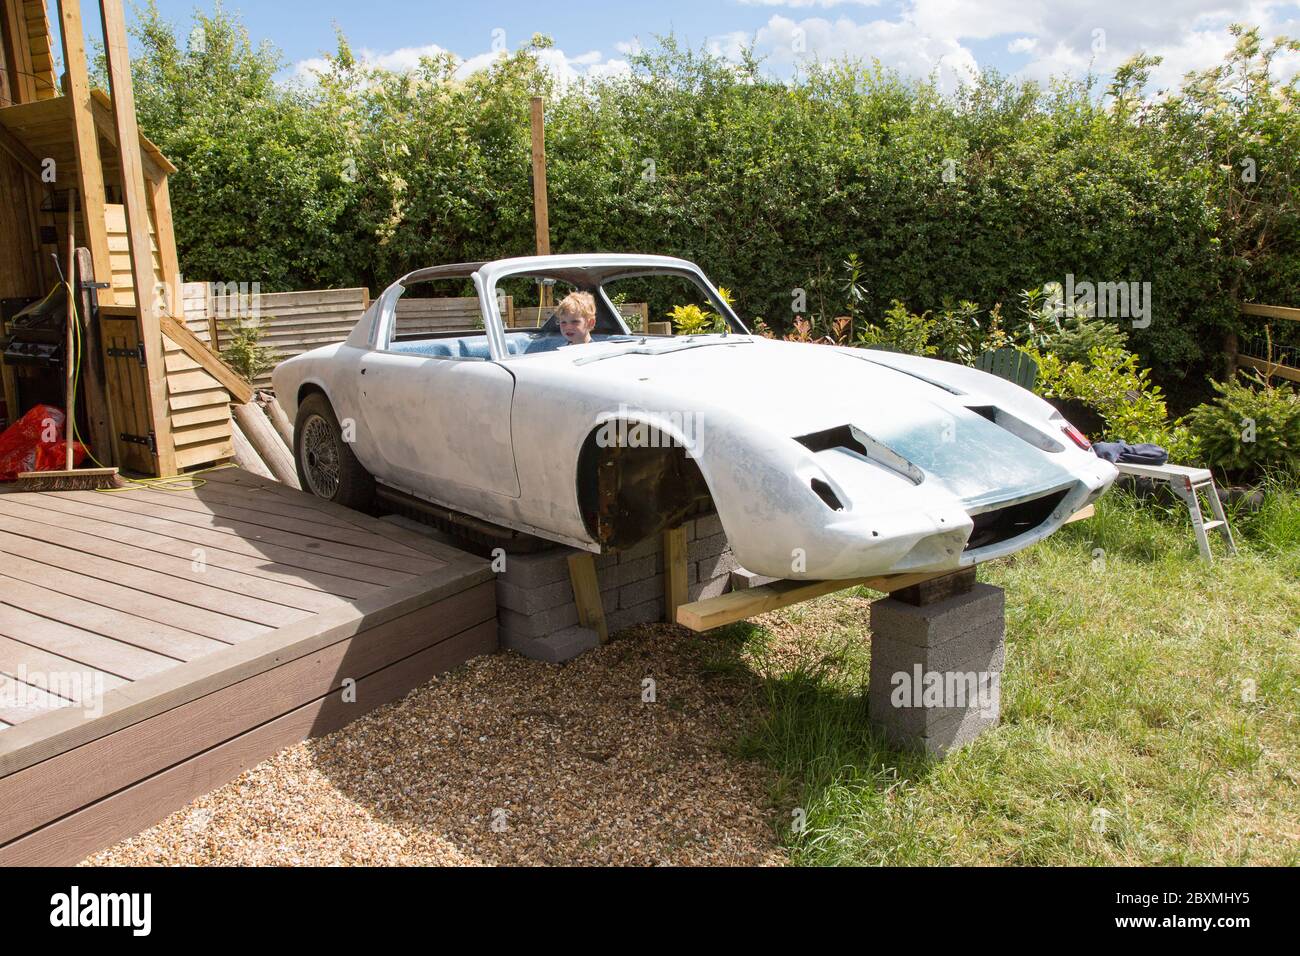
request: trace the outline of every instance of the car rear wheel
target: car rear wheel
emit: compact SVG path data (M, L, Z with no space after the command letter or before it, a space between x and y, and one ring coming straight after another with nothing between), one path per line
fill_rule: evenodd
M335 413L323 394L316 392L306 397L300 404L295 421L294 436L294 458L301 488L318 497L361 511L370 511L374 500L374 479L358 461L343 434Z

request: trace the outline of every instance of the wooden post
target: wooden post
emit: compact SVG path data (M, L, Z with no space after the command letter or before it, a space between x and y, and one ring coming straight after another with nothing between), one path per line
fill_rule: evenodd
M135 113L124 15L120 0L100 0L106 56L110 80L114 121L117 135L133 282L142 340L145 349L149 402L156 446L155 459L159 476L173 475L177 472L166 392L164 354L159 313L155 307L153 263L140 136Z
M91 290L81 287L80 281L92 275L92 264L89 251L82 246L76 250L77 296L82 343L81 370L84 394L91 397L84 404L88 423L93 455L105 466L117 465L113 423L113 410L118 399L109 393L103 361L101 331L98 323L91 320Z
M105 188L87 69L80 0L59 0L62 43L77 153L78 174L87 246L90 251L95 281L108 284L106 288L98 290L100 304L113 304L112 276L105 216Z
M665 602L665 620L670 623L677 623L677 609L688 601L686 529L683 525L663 531Z
M163 278L165 286L164 303L167 313L183 323L185 318L184 313L183 291L180 286L180 276L177 250L175 240L173 219L167 178L149 179L150 195Z
M581 625L597 630L601 644L608 643L608 632L593 555L587 552L579 552L569 556L568 562L572 587Z
M550 255L549 217L544 126L544 98L535 95L530 102L531 140L531 154L535 223L536 250L538 255ZM546 306L552 305L552 291L550 286L542 285L540 304Z
M5 20L7 46L5 59L15 78L14 88L10 92L14 103L27 103L35 101L35 79L28 37L21 0L0 0L3 4Z

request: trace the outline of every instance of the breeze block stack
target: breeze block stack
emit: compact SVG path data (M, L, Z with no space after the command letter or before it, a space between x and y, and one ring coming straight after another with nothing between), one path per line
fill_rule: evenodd
M568 558L575 549L557 547L534 553L506 554L505 569L497 574L498 623L501 646L533 658L554 662L568 660L600 644L595 630L581 626L569 576ZM664 561L662 535L657 535L621 553L596 556L595 565L609 634L636 625L664 620ZM689 600L717 596L731 589L731 575L738 567L716 514L686 521Z
M1003 589L978 582L967 592L919 606L891 597L876 600L870 608L871 644L868 711L872 724L895 746L920 749L940 758L996 725L1000 716L1001 677L1005 660L1005 597ZM945 693L943 700L926 699L926 682L938 682L947 690L959 690L957 697Z

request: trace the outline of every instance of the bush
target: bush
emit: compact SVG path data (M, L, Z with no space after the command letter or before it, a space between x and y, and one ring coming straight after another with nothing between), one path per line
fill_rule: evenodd
M1150 382L1150 369L1138 369L1138 356L1121 348L1101 346L1091 349L1087 362L1064 361L1057 356L1026 349L1037 361L1040 370L1035 389L1046 398L1081 401L1102 416L1106 424L1105 439L1135 443L1154 443L1166 448L1174 462L1191 462L1198 458L1197 442L1183 421L1170 422L1162 389Z
M528 254L535 248L529 170L529 95L545 94L553 251L651 251L695 259L717 280L733 284L747 306L783 336L793 326L792 294L803 289L826 335L833 317L883 316L895 300L940 317L948 302L1011 302L1017 291L1053 280L1150 281L1156 307L1150 328L1132 332L1132 347L1168 386L1183 379L1200 389L1224 334L1237 322L1237 298L1284 302L1300 299L1296 244L1300 181L1295 83L1259 74L1266 52L1246 34L1221 75L1200 77L1164 108L1142 105L1146 60L1123 72L1105 97L1088 80L1047 87L986 74L952 96L861 61L814 64L790 82L775 80L751 61L737 63L680 47L671 37L631 60L631 74L557 88L539 62L544 37L466 77L449 56L429 57L400 75L357 62L342 39L315 83L299 87L274 81L283 64L273 49L255 47L229 12L197 17L207 39L202 51L186 47L152 4L141 13L132 63L141 127L180 168L171 186L181 262L195 279L260 281L265 291L338 285L382 286L415 266ZM1254 184L1229 175L1248 151L1262 173ZM856 253L851 294L837 266ZM1244 69L1251 73L1247 100L1233 99ZM945 357L959 358L963 342L936 344ZM653 316L675 304L648 298Z
M261 344L262 326L256 321L249 322L231 322L225 323L228 345L221 350L221 358L244 378L250 382L259 375L273 368L279 362L279 356L273 348Z
M1193 409L1187 419L1209 463L1235 480L1257 480L1271 473L1293 478L1300 475L1300 395L1291 386L1275 386L1256 375L1223 383L1210 382L1218 397Z

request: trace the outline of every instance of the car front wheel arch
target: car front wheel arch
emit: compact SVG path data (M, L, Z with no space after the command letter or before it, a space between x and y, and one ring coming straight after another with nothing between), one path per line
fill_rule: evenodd
M591 430L578 457L577 486L580 508L587 531L604 549L615 551L627 549L653 535L715 510L712 494L696 462L685 454L685 448L665 432L643 423L616 420Z

